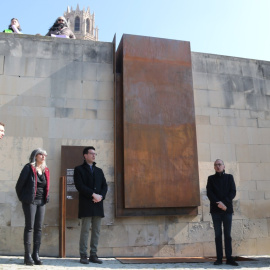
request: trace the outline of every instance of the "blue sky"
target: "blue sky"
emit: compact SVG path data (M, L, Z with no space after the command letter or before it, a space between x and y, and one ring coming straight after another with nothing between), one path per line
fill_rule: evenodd
M116 32L117 42L119 42L123 34L131 34L189 41L191 42L191 50L197 52L216 54L247 58L270 61L270 0L86 0L53 0L15 0L11 2L7 1L1 1L1 26L3 30L7 27L12 17L18 18L25 34L45 34L56 18L64 13L69 5L76 9L77 3L81 8L89 6L91 13L95 11L96 25L99 29L99 40L111 42Z

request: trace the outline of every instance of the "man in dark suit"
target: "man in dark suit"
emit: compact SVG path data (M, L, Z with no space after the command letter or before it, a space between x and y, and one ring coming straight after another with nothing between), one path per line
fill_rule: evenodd
M214 163L215 174L208 177L208 180L206 188L207 190L207 195L210 201L210 211L212 218L214 227L215 235L215 239L217 259L214 263L214 265L221 265L223 256L222 237L222 223L224 230L225 254L227 259L226 264L234 266L238 266L238 264L232 257L232 247L231 230L232 222L233 206L232 202L236 194L236 188L233 176L225 173L225 166L223 160L217 159Z
M82 165L75 167L74 174L74 180L76 188L79 193L79 217L81 220L80 247L80 262L83 264L89 264L89 261L95 263L102 263L102 261L98 258L97 254L97 250L100 232L101 222L101 218L104 217L103 201L105 198L107 191L107 184L102 169L96 167L95 158L97 154L94 147L90 146L91 147L87 147L83 150L84 162ZM91 225L92 227L91 231L90 252L90 256L88 261L87 254L89 231Z

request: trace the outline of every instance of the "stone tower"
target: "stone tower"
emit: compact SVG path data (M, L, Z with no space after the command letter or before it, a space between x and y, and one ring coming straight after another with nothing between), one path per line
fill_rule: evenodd
M89 40L98 41L98 29L95 25L95 15L94 13L91 15L89 6L86 11L84 7L83 10L79 10L79 6L77 3L77 7L76 10L74 10L68 6L67 10L64 14L64 16L67 20L70 28L74 33L77 39Z

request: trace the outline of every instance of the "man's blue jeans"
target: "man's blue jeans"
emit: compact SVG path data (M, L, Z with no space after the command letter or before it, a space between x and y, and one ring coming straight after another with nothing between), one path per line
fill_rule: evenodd
M227 260L230 260L232 255L232 241L231 237L232 217L232 213L228 213L224 212L225 213L211 213L214 227L215 234L215 238L216 250L217 260L222 260L223 256L222 234L222 223L223 225L224 238L225 246L225 253Z

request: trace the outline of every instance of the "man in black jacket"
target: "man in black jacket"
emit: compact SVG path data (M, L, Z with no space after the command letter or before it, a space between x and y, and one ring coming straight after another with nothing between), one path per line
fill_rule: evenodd
M107 184L102 169L95 166L95 159L96 155L94 147L90 146L91 147L87 147L83 150L84 162L82 165L75 167L74 174L74 180L76 188L79 193L79 218L81 218L80 250L80 262L83 264L89 264L89 262L98 263L103 263L99 258L98 260L97 252L101 223L101 218L104 217L103 201L105 198L107 191ZM87 257L87 253L89 233L90 226L92 226L91 232L90 251L90 256L88 261Z
M214 263L214 265L221 265L223 256L222 237L222 222L224 229L224 240L225 244L226 264L237 266L239 264L233 260L232 255L232 247L231 230L232 222L233 206L232 202L236 194L236 188L233 176L225 173L225 166L223 160L217 159L214 163L214 168L216 172L214 175L209 176L206 188L207 190L207 195L210 201L210 212L212 216L215 234L215 239L217 259Z

